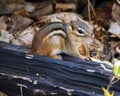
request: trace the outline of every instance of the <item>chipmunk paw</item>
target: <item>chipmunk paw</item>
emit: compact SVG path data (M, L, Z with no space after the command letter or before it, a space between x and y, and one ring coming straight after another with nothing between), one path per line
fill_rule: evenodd
M55 59L63 60L63 57L60 55L53 55L49 57Z

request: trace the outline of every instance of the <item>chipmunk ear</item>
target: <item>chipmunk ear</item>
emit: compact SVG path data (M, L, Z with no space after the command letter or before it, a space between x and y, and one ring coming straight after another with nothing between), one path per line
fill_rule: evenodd
M72 26L72 30L77 29L77 26L74 20L73 22L71 19L70 24L71 28Z
M69 28L68 26L69 30L68 28L70 34L71 33L72 33L77 36L84 36L85 34L84 35L85 30L83 28L79 28L79 27L76 22L77 21L71 21L70 24Z
M70 25L68 28L68 33L72 33L73 31L72 27Z
M76 23L75 21L71 21L70 24L70 25L72 28L73 31L75 29L76 30L81 34L82 34L86 31L84 29L79 27Z

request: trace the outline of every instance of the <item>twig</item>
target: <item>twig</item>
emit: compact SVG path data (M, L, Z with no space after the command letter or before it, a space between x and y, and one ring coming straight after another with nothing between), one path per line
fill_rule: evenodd
M119 81L120 79L118 77L116 81L115 79L112 83L112 85Z
M21 85L20 88L20 96L23 96L23 90Z
M90 1L88 0L88 15L89 23L91 21L91 17L90 10Z
M115 78L115 76L112 76L112 78L111 78L107 88L107 90L109 91L110 87L112 87L113 84L117 83L120 80L118 77L117 79ZM115 80L116 79L116 80Z
M112 88L112 82L114 81L115 77L113 75L112 78L111 78L107 87L108 92L110 88L111 86Z
M68 10L69 9L76 10L77 9L75 4L73 3L68 4L66 3L67 4L61 3L56 3L56 9L59 8L63 10Z
M90 12L91 11L92 11L94 17L97 24L97 16L91 3L90 0L88 0L88 13L89 21L91 21ZM91 10L90 9L91 7Z

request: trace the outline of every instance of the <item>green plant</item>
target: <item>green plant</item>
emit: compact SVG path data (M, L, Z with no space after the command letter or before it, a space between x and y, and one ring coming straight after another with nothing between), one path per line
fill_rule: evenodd
M113 91L110 95L110 92L106 89L103 87L102 86L103 93L104 91L104 96L114 96L114 92Z

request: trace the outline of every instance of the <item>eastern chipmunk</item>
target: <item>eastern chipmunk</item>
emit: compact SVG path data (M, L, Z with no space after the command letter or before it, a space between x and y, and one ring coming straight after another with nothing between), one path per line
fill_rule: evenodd
M85 25L84 23L83 29L78 26L79 25L81 24L76 23L81 21L72 21L69 23L65 24L58 22L54 22L44 26L38 31L35 34L33 38L32 45L32 47L31 48L33 53L35 53L52 58L57 59L61 59L58 54L63 53L76 57L78 57L82 59L84 59L88 57L89 57L89 50L86 43L84 43L85 37L87 36L86 32L87 33L84 29Z

